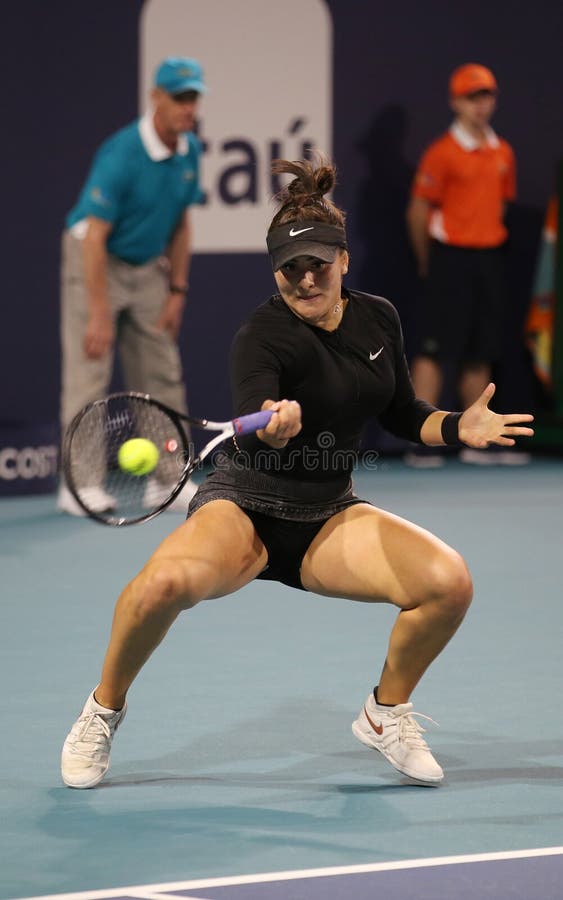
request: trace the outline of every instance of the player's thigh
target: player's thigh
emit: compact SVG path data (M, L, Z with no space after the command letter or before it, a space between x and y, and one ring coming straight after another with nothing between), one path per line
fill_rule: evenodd
M267 565L267 553L248 516L233 502L226 500L214 500L202 506L160 544L145 568L149 571L161 570L172 574L175 594L197 601L222 596L238 590L255 578Z
M449 585L456 590L469 590L469 577L464 563L459 554L434 535L424 529L390 513L365 504L359 504L339 513L325 524L307 551L301 569L301 579L305 588L323 595L343 597L356 600L390 602L403 609L412 608L447 591Z

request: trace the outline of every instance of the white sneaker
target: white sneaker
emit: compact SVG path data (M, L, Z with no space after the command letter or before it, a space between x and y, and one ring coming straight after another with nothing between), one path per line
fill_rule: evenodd
M95 486L83 488L81 492L85 502L92 511L101 513L110 511L116 508L116 500L101 487ZM87 514L78 503L66 484L62 483L59 489L57 500L57 509L62 512L75 516L86 516Z
M143 505L147 510L160 505L163 501L164 502L174 488L176 484L164 484L153 478L148 479L143 498ZM190 502L197 490L197 486L193 481L189 480L172 503L167 507L165 511L186 513Z
M352 724L352 732L362 743L381 752L398 771L418 781L436 784L442 781L444 776L443 770L436 761L422 736L424 730L412 716L419 716L433 722L429 717L413 712L413 704L409 702L390 707L377 704L373 693L371 693L358 717Z
M108 770L111 745L114 733L126 714L127 704L119 711L107 709L96 702L93 691L88 698L80 716L74 724L63 745L61 764L62 779L66 785L72 788L85 789L93 787L100 782Z

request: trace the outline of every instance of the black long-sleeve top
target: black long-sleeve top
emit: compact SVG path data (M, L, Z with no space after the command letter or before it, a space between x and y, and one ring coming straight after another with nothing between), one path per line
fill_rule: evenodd
M258 308L236 334L231 351L231 379L234 405L237 416L260 409L264 400L290 399L298 401L302 410L302 431L281 450L271 449L254 435L237 439L239 448L249 454L253 467L291 479L325 482L349 477L360 446L362 429L369 418L376 417L385 428L401 438L419 442L422 424L435 407L415 397L404 350L402 331L397 311L391 303L382 297L347 290L343 292L348 301L339 328L331 332L309 325L294 314L277 294ZM226 450L231 456L237 452L234 446Z

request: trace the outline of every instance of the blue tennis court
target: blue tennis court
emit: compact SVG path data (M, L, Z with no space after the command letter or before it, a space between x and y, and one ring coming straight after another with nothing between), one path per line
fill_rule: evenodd
M413 785L353 738L350 726L381 666L394 611L386 606L347 603L257 581L228 599L203 604L180 619L132 687L128 719L116 737L109 777L94 791L70 791L60 782L59 757L64 736L97 678L116 596L161 538L181 520L170 512L143 526L117 530L55 513L52 496L4 500L0 504L2 575L2 823L0 827L0 899L57 896L170 898L368 898L560 898L563 872L563 718L560 713L562 608L559 576L563 509L563 463L536 458L529 467L480 469L449 462L444 471L420 473L393 459L355 477L360 494L434 531L464 554L475 580L475 600L464 625L424 679L413 698L417 710L433 717L441 727L429 726L428 740L447 777L438 789Z

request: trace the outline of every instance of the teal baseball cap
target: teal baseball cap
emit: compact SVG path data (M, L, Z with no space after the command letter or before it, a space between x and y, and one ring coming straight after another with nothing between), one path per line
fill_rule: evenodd
M207 89L203 77L203 71L199 62L194 59L185 57L168 57L158 67L155 74L155 86L173 95L188 91L195 91L199 93L206 93Z

